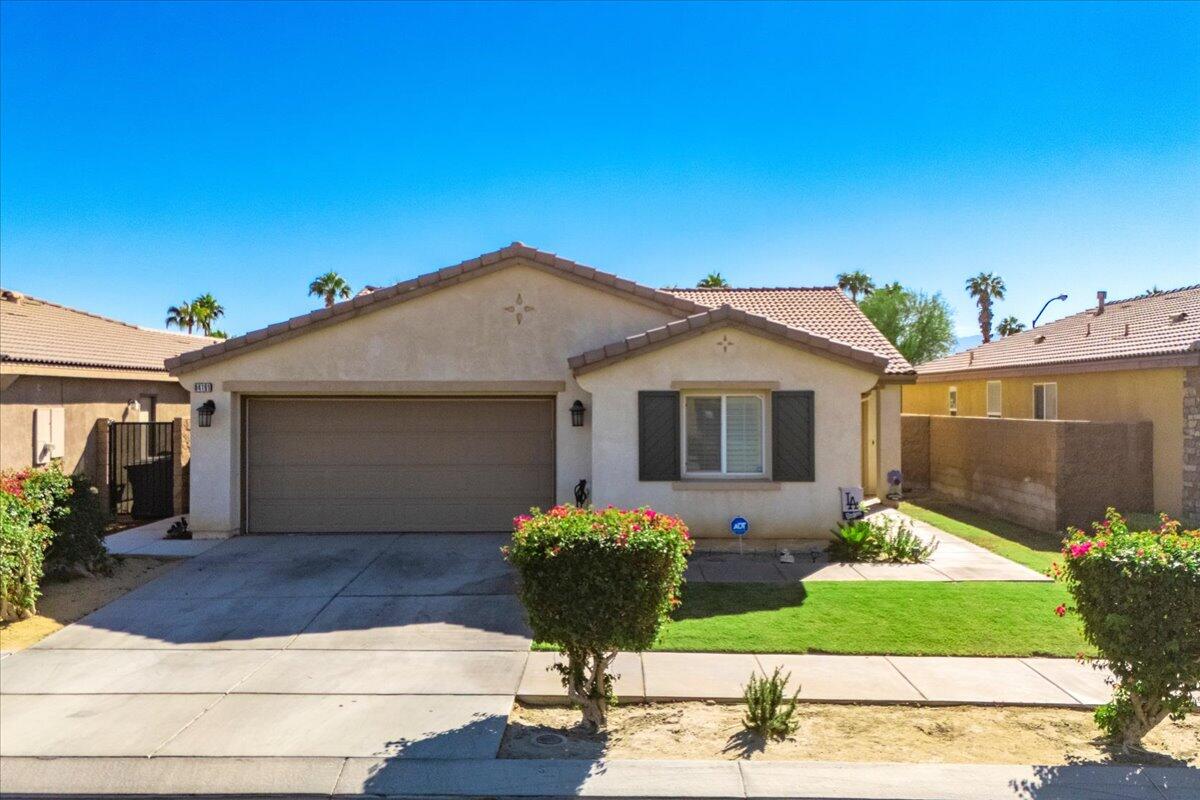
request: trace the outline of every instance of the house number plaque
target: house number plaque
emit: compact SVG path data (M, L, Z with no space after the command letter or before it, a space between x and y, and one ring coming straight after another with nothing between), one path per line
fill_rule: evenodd
M196 393L211 393L213 389L213 384L210 382L196 382L193 386L193 391Z

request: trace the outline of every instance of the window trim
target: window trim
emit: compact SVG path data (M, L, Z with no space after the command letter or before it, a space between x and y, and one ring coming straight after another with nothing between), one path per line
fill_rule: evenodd
M1046 381L1032 384L1031 391L1031 406L1032 412L1031 417L1036 420L1046 420L1053 421L1058 419L1058 386L1057 381ZM1053 416L1046 416L1046 392L1045 387L1053 386L1054 401ZM1037 387L1043 387L1043 416L1037 417Z
M699 389L680 393L680 463L682 479L696 481L724 481L769 480L767 437L768 428L770 424L767 399L768 393L753 391L716 391ZM762 466L760 472L727 472L727 402L728 397L751 397L760 401L760 457ZM720 424L720 441L719 448L721 467L720 471L688 470L687 445L687 401L692 398L717 398L721 399Z
M1002 381L998 380L987 380L985 388L986 416L993 418L998 418L1002 417L1003 402L1002 385ZM994 384L997 389L997 402L998 408L993 411L991 404L991 388Z
M953 385L948 387L948 412L950 416L957 416L958 412L958 387Z

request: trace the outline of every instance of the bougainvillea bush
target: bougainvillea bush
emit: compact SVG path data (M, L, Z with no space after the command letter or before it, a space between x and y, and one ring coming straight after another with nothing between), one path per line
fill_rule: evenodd
M8 620L28 617L35 612L40 590L45 552L53 536L52 526L67 512L67 503L72 491L70 477L63 474L56 463L46 468L6 471L0 475L0 619Z
M558 667L570 700L582 708L585 722L595 730L604 727L613 694L608 668L619 650L640 651L649 648L679 602L679 591L692 543L684 521L649 509L592 509L559 506L515 518L512 542L504 551L520 575L519 592L536 639L557 645L566 662Z
M1200 530L1186 530L1163 514L1159 528L1139 531L1130 530L1125 519L1110 507L1104 521L1093 524L1091 533L1069 528L1063 551L1064 566L1055 570L1071 591L1075 610L1083 620L1085 637L1097 648L1116 678L1113 701L1096 711L1096 724L1126 747L1137 747L1144 736L1165 718L1182 719L1192 708L1192 693L1200 689ZM1068 610L1062 605L1056 611L1061 617Z

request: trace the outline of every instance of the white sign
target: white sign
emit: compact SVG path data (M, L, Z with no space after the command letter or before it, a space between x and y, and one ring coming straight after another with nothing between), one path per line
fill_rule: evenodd
M851 487L839 487L842 520L852 520L862 518L864 515L861 505L863 501L863 489L860 485Z
M210 382L195 382L192 390L196 393L211 393L213 389L213 384Z

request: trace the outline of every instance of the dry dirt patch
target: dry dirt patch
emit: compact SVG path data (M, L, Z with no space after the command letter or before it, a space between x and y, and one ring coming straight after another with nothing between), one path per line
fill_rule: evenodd
M180 563L180 559L124 556L115 564L112 575L76 579L64 582L47 582L42 587L43 594L37 604L38 613L30 618L0 625L0 650L14 651L26 648L67 625L81 618L145 583L158 577Z
M1046 708L957 706L939 707L815 704L798 705L799 730L788 740L765 744L743 730L741 706L691 702L619 706L611 712L609 732L598 737L578 729L579 712L566 708L516 705L501 747L502 758L721 759L753 758L766 760L1057 764L1110 761L1200 765L1200 717L1180 723L1164 722L1144 742L1151 755L1133 759L1112 753L1103 745L1090 711Z

